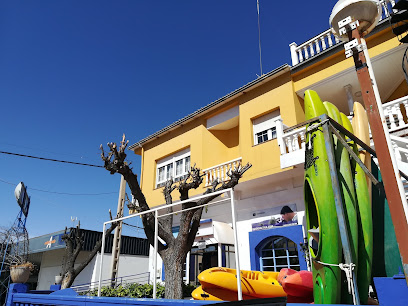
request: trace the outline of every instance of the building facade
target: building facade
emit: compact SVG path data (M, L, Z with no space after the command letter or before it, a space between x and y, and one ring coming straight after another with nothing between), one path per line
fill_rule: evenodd
M285 64L130 146L134 153L141 156L141 166L140 184L143 192L151 206L164 205L162 186L167 179L172 178L176 181L184 179L191 165L195 164L205 172L205 180L201 187L191 192L191 196L202 194L215 179L228 180L227 171L232 167L249 162L253 165L244 175L234 190L237 213L237 223L239 255L242 270L278 271L282 268L307 269L307 260L302 248L304 241L305 209L303 195L304 136L305 132L303 94L308 89L314 89L324 101L331 101L345 114L350 115L350 102L363 102L352 58L345 59L343 42L338 41L328 30L299 45L293 42L290 46L292 65ZM389 1L381 1L383 12L382 20L366 40L389 128L393 135L395 151L401 167L406 167L407 142L403 134L408 125L406 112L408 88L401 65L405 49L394 35L388 21L391 10ZM186 281L194 282L199 272L213 266L235 267L233 240L231 236L231 211L229 205L208 207L203 214L202 222L195 245L186 261ZM298 215L294 223L284 226L277 224L283 206L288 206ZM160 269L151 274L163 279L163 271Z
M60 275L65 248L65 243L62 239L64 230L29 239L29 260L34 263L36 267L35 271L30 277L29 282L32 288L38 290L49 290L50 286L56 283L55 277ZM149 281L148 260L149 247L147 239L126 236L122 236L121 241L121 255L118 273L118 281L133 282L137 282L144 283ZM100 251L76 278L72 287L79 291L84 291L95 288L99 278L99 266L101 259L101 255ZM102 232L88 230L82 229L84 244L82 249L76 261L76 266L87 259L95 244L102 236ZM106 240L106 247L103 261L102 280L108 280L111 276L111 253L112 249L113 235L109 235ZM104 285L110 283L105 281Z

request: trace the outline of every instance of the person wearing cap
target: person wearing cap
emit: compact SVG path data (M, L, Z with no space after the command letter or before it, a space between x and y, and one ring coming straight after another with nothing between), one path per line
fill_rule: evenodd
M282 215L281 220L279 223L275 224L275 226L280 226L288 224L295 223L295 221L293 221L293 219L296 214L296 213L292 211L292 209L288 206L286 205L282 207L280 214Z

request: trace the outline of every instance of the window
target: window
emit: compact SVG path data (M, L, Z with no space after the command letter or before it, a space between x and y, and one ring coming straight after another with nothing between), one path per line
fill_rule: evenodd
M157 161L156 187L160 187L164 186L165 182L171 178L176 182L182 180L186 178L190 169L190 149L186 149L172 155Z
M273 139L277 138L276 137L276 128L274 127L260 132L258 133L256 133L256 140L257 140L256 144L260 144L260 143Z
M285 237L281 236L273 236L261 247L259 251L260 259L260 265L261 271L274 271L278 272L283 268L289 268L300 271L299 259L298 255L297 246L293 241Z
M280 111L274 111L258 118L254 119L252 123L253 123L254 140L254 145L255 145L277 138L276 129L276 121L280 119Z

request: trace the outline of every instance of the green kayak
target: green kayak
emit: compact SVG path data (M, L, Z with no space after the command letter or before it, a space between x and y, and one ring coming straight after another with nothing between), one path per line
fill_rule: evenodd
M314 285L314 303L319 304L335 304L340 302L341 276L339 268L320 264L319 262L334 264L342 263L342 252L338 227L337 215L336 211L329 167L324 137L321 128L317 129L309 130L306 135L304 194L309 246L309 250L313 261L312 265ZM304 97L305 113L305 120L307 120L327 113L326 109L323 104L317 93L311 90L307 90ZM308 124L307 129L311 126Z
M361 304L366 304L369 292L369 286L371 282L371 274L373 254L373 229L372 216L371 201L365 173L361 167L352 159L351 165L354 178L354 183L357 200L357 213L358 235L358 258L357 281L358 288ZM346 115L342 113L341 114L343 125L347 130L354 134L352 126ZM358 151L357 146L353 141L348 142L358 157Z

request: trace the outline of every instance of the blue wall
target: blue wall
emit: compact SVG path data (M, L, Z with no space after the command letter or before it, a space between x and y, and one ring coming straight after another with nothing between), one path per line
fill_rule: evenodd
M251 266L251 270L260 270L260 259L258 251L258 247L263 244L266 240L272 236L282 236L287 238L291 240L296 244L298 249L300 269L303 270L307 270L307 265L304 257L304 253L299 244L304 242L303 236L302 225L291 225L289 226L275 227L271 229L262 230L254 231L249 233L250 253Z

